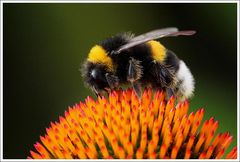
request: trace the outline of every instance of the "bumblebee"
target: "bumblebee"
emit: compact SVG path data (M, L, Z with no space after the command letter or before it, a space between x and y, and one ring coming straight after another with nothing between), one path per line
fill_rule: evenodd
M177 57L174 52L164 47L157 39L168 37L173 37L182 35L189 36L195 34L195 31L189 30L180 31L174 27L168 27L170 28L157 29L141 35L133 37L135 36L130 33L121 33L106 39L92 48L89 53L87 59L82 68L82 74L85 82L89 85L96 95L100 95L104 91L108 92L124 84L131 84L131 85L139 98L141 94L142 87L149 86L153 87L155 89L165 90L168 97L174 94L178 101L182 101L192 96L194 89L194 79L189 69L183 61Z

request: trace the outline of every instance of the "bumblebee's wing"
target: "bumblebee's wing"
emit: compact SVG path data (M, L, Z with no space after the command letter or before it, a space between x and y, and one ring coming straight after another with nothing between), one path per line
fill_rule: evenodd
M185 35L187 36L195 34L195 31L191 30L182 31L178 31L178 29L176 28L162 28L164 29L160 29L154 30L149 32L138 36L133 38L126 44L121 46L115 51L112 52L115 54L117 54L124 50L128 49L135 46L142 44L148 41L158 39L160 38L174 36Z
M130 42L133 42L142 40L146 38L147 37L153 37L153 36L165 34L171 32L178 32L179 30L177 28L173 27L168 27L170 28L165 28L153 30L149 32L142 34L131 39Z

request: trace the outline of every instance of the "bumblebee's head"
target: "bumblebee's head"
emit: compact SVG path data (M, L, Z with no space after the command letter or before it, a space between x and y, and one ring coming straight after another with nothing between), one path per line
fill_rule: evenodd
M100 64L90 63L92 62L87 61L84 68L84 77L85 81L92 89L95 93L98 93L107 88L109 88L109 86L105 76L106 76L107 70L105 66Z
M114 67L113 69L113 64L112 60L108 55L107 53L101 46L97 45L91 49L86 62L83 67L82 73L85 81L94 91L96 93L100 92L103 90L109 89L109 86L106 78L106 74L109 73L113 73Z

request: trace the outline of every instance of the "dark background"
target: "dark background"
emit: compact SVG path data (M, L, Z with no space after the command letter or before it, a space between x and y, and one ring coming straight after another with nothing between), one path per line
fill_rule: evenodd
M84 86L79 70L91 47L96 43L107 37L122 31L130 31L139 34L155 29L171 26L175 26L182 30L189 29L197 30L197 34L191 37L166 38L161 40L164 45L175 52L190 68L196 80L195 96L191 100L190 111L195 111L199 108L204 107L206 111L204 120L213 116L220 122L218 132L230 131L234 138L230 148L237 145L237 4L149 4L7 4L3 4L3 38L4 42L3 57L4 61L3 98L3 152L4 158L26 158L34 143L39 140L39 136L45 134L45 128L49 126L50 121L56 121L60 115L63 115L67 107L83 100L89 95L94 96L92 92Z

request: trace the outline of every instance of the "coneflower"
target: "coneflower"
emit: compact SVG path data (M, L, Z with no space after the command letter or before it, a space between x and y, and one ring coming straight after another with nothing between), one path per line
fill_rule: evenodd
M146 88L140 100L136 95L132 89L112 91L107 99L103 96L99 97L95 102L90 96L83 102L79 103L65 111L64 117L60 116L58 122L51 122L51 126L46 129L46 134L40 137L40 141L35 144L36 151L30 151L31 155L27 158L42 159L88 159L107 159L114 158L123 159L127 158L130 159L134 158L141 159L153 159L157 158L164 159L193 159L217 159L222 158L226 150L232 141L233 138L229 132L217 134L215 138L214 135L219 124L213 117L203 122L202 126L200 127L204 114L204 109L199 109L196 113L192 112L188 114L189 105L188 101L176 104L173 97L166 101L164 92L160 91L153 92L151 88ZM237 159L237 147L234 147L225 157L229 159Z

